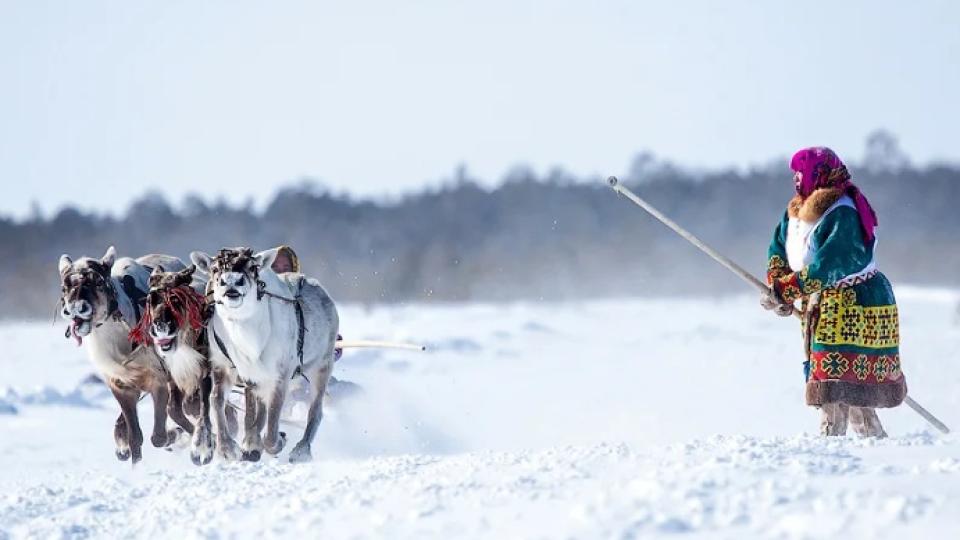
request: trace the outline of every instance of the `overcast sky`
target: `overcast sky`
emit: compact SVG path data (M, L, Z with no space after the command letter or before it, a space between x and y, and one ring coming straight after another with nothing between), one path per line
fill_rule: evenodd
M260 204L278 187L308 176L359 195L397 194L438 182L464 162L473 175L493 183L518 162L543 172L557 164L577 175L623 173L635 153L645 149L690 167L741 166L788 154L799 146L825 144L852 158L860 158L866 134L881 126L897 134L905 151L920 163L960 158L960 1L877 2L607 1L432 1L266 2L165 0L161 2L0 0L0 215L24 216L36 200L47 214L68 203L116 213L149 188L161 189L176 204L188 191L238 202L252 195Z

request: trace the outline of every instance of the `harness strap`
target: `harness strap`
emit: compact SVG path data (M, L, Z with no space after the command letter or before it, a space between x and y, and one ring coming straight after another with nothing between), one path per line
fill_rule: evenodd
M298 283L298 289L297 300L295 307L298 323L298 330L297 349L299 361L302 368L303 362L303 355L305 328L305 322L302 299L302 292L303 278L301 277Z
M215 332L212 326L208 326L207 329L210 335L212 335L216 344L221 352L227 359L230 363L232 367L236 370L236 366L232 359L229 355L226 348L224 343L221 339Z
M212 328L209 328L210 333L212 334L217 345L222 354L233 364L233 362L228 353L226 349L225 345L219 336L214 332Z
M226 357L232 368L236 371L239 377L239 371L228 353L224 343L216 333L211 325L207 327L207 332L212 335L214 340L222 354ZM256 385L251 381L240 378L243 387L252 387Z
M263 293L259 296L268 296L294 305L296 315L298 324L297 343L297 352L299 364L294 373L294 377L301 376L310 384L310 381L303 371L303 363L305 336L306 329L305 324L305 317L303 307L302 291L304 279L301 275L298 281L298 287L296 296L292 299L271 293L265 289L265 283L258 281L258 293Z
M295 298L289 298L269 292L265 289L265 285L260 287L261 282L258 283L258 291L262 290L262 295L274 298L294 305L296 315L298 324L297 347L297 351L299 363L302 369L304 352L305 334L306 330L305 325L305 317L303 309L302 288L305 279L301 276L298 281L298 289Z

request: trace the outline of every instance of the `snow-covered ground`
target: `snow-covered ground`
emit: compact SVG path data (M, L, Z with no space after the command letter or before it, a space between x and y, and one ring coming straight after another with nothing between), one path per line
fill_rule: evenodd
M430 353L347 351L334 375L361 385L364 392L331 401L314 447L315 462L295 467L273 457L256 464L219 462L195 468L184 450L144 449L144 460L134 468L113 458L112 424L118 409L103 387L86 380L91 371L84 352L62 337L62 324L29 323L0 325L0 456L0 538L196 537L469 538L785 538L960 538L960 443L955 436L941 436L906 407L880 412L891 439L817 438L818 413L803 405L800 340L796 322L764 313L751 295L720 300L628 300L579 303L342 308L342 331L347 338L407 339L429 343ZM901 305L904 368L912 396L953 427L960 428L960 330L955 321L957 293L903 288L897 290ZM142 403L145 431L150 427L149 398ZM294 424L285 426L292 439L300 436Z

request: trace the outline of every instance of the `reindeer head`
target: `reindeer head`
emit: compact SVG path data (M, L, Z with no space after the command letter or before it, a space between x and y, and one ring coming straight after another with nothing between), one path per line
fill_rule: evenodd
M243 318L250 316L256 309L260 299L262 283L259 276L264 271L269 271L270 267L277 255L277 248L254 254L251 248L225 248L220 250L216 256L212 258L204 252L191 252L191 260L200 269L208 274L214 301L218 307L223 306L226 317Z
M174 353L178 345L189 332L199 330L203 323L205 307L203 297L192 289L191 285L196 266L193 265L179 272L165 272L162 266L154 268L149 278L149 292L146 299L145 311L141 322L131 334L131 339L146 343L152 342L161 358ZM196 334L190 334L189 346L193 346Z
M66 334L75 338L78 344L82 344L82 338L86 336L95 328L107 320L117 309L117 296L111 280L110 271L116 259L116 249L111 245L101 259L83 257L74 262L67 254L60 256L59 269L62 287L60 302L60 315L71 324Z

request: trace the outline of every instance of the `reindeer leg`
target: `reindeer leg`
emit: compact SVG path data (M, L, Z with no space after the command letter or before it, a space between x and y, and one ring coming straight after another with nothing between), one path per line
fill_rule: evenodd
M184 414L184 397L183 393L177 385L171 381L168 382L169 400L167 407L167 413L172 420L186 432L192 434L194 430L194 426Z
M269 454L274 455L280 453L285 445L286 439L285 434L279 432L279 422L283 406L287 391L289 377L281 377L277 383L267 405L266 416L267 429L264 444L265 449Z
M222 369L214 368L213 373L212 388L210 398L210 406L213 411L211 418L213 422L213 427L216 432L216 444L219 454L226 460L237 460L240 454L238 446L229 431L226 416L227 401L226 396L232 385L230 379Z
M214 452L210 410L210 399L213 384L212 374L206 373L201 380L199 389L200 401L200 413L191 443L191 460L196 465L206 465L212 460Z
M153 446L159 448L166 447L174 443L183 430L178 428L167 430L167 412L170 396L166 384L157 384L151 391L154 404L154 420L153 431L150 439Z
M297 463L312 461L311 448L311 443L321 422L323 414L322 409L325 392L332 371L333 361L331 350L330 359L311 379L315 387L314 397L308 413L308 422L302 438L295 446L290 453L290 463Z
M208 378L209 374L204 374L198 382L197 388L191 396L183 395L183 412L187 419L198 417L201 415L202 411L201 407L202 407L201 401L203 397L202 394L202 384L203 378Z
M126 439L133 465L142 460L143 435L139 423L137 412L137 405L141 392L136 388L124 386L114 381L109 381L108 385L121 408L121 414L126 430ZM118 457L123 459L120 455L120 450L118 447ZM115 429L115 434L119 430Z
M237 414L237 410L232 407L227 407L225 412L227 428L231 436L235 437L239 432L239 422Z
M267 421L267 409L266 405L263 400L258 400L256 413L257 415L257 428L262 434Z
M263 444L261 437L261 432L263 428L263 418L265 415L261 413L264 408L262 402L256 395L252 388L249 384L244 390L245 398L244 439L241 446L242 452L241 460L255 462L260 460L262 454Z
M121 461L125 461L129 460L131 455L130 448L128 441L128 433L127 428L122 411L115 423L114 435L116 447L116 456Z

